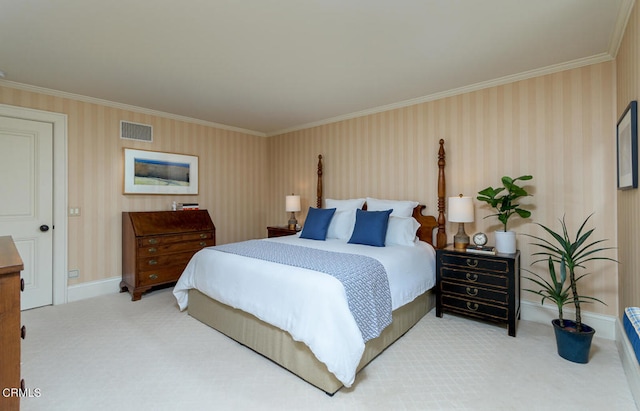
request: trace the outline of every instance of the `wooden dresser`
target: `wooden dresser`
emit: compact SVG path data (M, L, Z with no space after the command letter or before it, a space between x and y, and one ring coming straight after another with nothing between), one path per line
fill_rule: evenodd
M197 251L203 248L215 245L215 227L209 215L207 210L191 210L187 211L129 212L122 212L122 280L120 284L121 292L127 291L131 292L133 301L139 300L142 294L153 287L176 282L191 258Z
M24 382L20 375L21 351L21 340L25 335L25 328L21 327L20 294L24 287L24 283L19 276L24 267L11 236L1 236L0 241L0 411L18 410L20 405L20 396L18 390L25 390Z
M513 254L481 255L456 250L452 247L436 250L436 274L437 278L436 293L436 316L441 318L444 311L483 320L506 324L508 329L508 335L516 337L516 323L520 316L520 251Z

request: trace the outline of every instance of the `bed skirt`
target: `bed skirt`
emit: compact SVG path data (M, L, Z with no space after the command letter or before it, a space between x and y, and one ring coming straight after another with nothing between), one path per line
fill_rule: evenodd
M262 321L252 315L219 302L192 288L189 292L188 314L195 318L280 365L331 396L342 387L342 383L318 360L304 343L293 340L287 332ZM435 295L429 290L411 302L393 311L393 323L385 329L380 336L367 342L363 356L358 366L359 371L390 345L404 334L435 306Z

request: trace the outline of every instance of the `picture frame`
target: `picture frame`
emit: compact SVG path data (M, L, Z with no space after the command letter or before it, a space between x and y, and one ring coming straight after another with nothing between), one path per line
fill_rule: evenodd
M198 195L198 156L161 152L132 149L124 148L124 194L147 194L170 195Z
M617 147L617 186L619 190L634 189L638 187L638 136L637 107L637 101L634 100L629 103L619 120L616 127L617 135L616 145Z

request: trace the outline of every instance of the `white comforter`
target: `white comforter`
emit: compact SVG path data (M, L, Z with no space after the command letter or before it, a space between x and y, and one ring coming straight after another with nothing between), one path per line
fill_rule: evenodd
M364 351L362 336L348 306L345 292L341 282L330 275L306 269L281 265L206 248L195 254L177 283L173 292L182 311L188 306L188 289L195 288L212 298L223 303L251 314L262 320L286 331L297 341L305 343L319 360L348 388L353 383L357 367ZM333 251L360 254L375 258L384 265L389 279L393 310L411 301L435 285L435 251L428 243L418 242L414 247L400 246L374 247L347 243L343 240L318 241L302 239L297 236L287 236L263 240L281 242Z

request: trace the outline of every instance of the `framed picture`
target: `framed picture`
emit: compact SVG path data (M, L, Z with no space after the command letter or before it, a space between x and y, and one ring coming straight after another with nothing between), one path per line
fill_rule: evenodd
M124 148L124 194L151 194L174 195L193 195L198 194L198 157L187 155L130 149Z
M637 110L637 101L631 101L625 110L617 124L617 175L618 189L624 190L638 187L638 133Z

